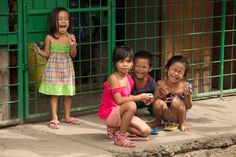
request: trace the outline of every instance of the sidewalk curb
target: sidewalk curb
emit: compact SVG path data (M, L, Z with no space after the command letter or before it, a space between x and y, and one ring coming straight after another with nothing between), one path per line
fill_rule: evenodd
M180 154L183 153L187 153L192 151L203 150L207 150L217 148L225 148L234 145L236 145L236 135L232 134L232 135L227 134L225 135L218 135L210 137L197 139L195 140L178 143L172 144L160 145L152 146L152 148L141 150L143 151L135 151L123 152L121 151L113 152L113 155L119 157L135 157L139 156L144 157L148 156L167 157Z

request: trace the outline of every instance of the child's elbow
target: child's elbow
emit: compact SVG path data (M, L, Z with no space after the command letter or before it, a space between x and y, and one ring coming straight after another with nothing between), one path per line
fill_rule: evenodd
M71 52L70 55L73 59L75 57L77 53L75 52Z
M71 53L71 57L73 58L77 55L72 54Z
M186 109L188 109L188 110L192 108L193 104L191 101L190 103L186 104Z
M122 105L124 102L124 100L120 99L115 99L116 104L118 105Z
M51 53L46 53L46 58L49 58L50 54Z
M48 59L50 55L50 53L46 51L45 50L41 56Z
M117 106L118 105L122 105L122 101L118 101L120 100L116 101Z

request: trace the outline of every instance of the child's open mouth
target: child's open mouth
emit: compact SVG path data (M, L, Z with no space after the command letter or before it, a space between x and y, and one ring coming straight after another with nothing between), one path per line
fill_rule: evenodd
M65 26L59 26L59 31L62 33L66 33L67 31L67 27Z
M178 81L180 79L176 77L172 77L172 78L174 81Z

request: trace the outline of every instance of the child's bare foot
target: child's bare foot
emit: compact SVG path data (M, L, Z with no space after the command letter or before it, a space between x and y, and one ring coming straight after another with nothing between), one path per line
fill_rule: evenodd
M153 121L149 121L145 123L151 127L151 128L158 127L160 124L160 122L155 120Z
M185 132L190 131L190 128L185 125L187 124L183 123L178 125L180 126L179 127L180 131Z

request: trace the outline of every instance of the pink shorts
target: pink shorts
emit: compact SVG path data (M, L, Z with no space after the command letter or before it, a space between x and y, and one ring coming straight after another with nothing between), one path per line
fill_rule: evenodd
M120 127L121 123L121 118L119 108L119 106L115 107L114 107L111 112L109 116L105 119L103 120L105 124L111 127ZM139 117L133 116L133 117L131 121L132 121L132 122L140 118L137 118Z

